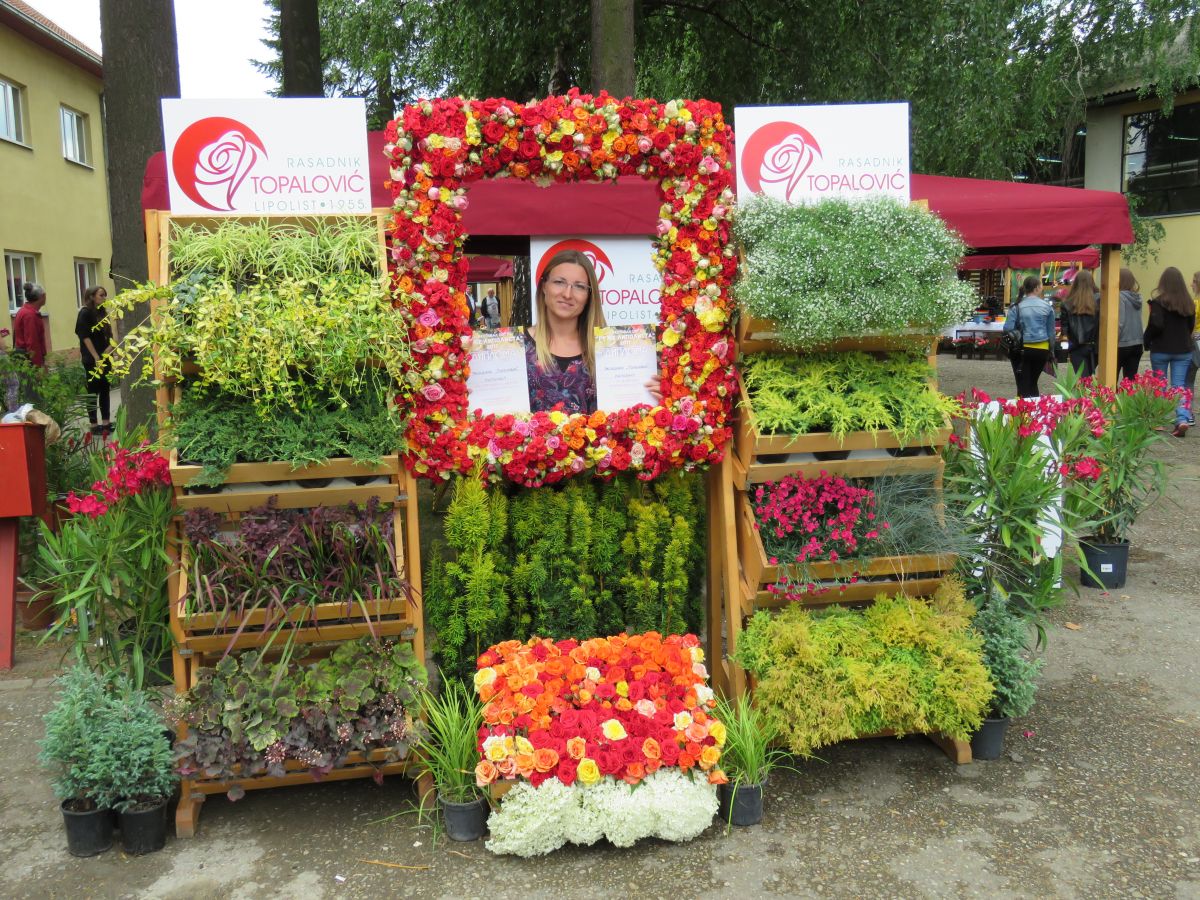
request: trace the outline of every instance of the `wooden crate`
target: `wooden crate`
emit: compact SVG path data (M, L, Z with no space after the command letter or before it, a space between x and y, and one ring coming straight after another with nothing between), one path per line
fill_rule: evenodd
M772 564L766 554L759 529L755 527L753 505L745 491L737 491L735 496L742 604L742 613L747 616L760 609L780 607L795 601L808 607L868 602L880 594L922 597L934 593L954 566L957 558L955 554L924 554L878 557L866 559L816 562L809 565L808 572L818 582L845 579L855 574L866 580L791 602L768 591L768 586L775 584L785 572L786 565Z

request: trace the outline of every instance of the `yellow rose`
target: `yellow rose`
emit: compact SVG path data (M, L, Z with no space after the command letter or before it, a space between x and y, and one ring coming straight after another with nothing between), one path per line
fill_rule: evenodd
M528 753L532 754L534 752L534 748L531 742L526 737L518 735L515 739L515 745L518 752L523 753Z
M682 711L675 714L673 722L675 731L683 731L695 721L689 712Z
M617 694L622 697L628 697L629 686L627 681L622 680L616 684L615 689Z
M704 651L701 647L698 646L692 647L690 651L693 662L703 662L705 657Z
M709 734L716 742L717 746L724 746L727 735L726 726L722 723L718 721L713 721L709 727Z
M595 784L601 777L597 763L593 760L585 757L579 761L577 769L577 778L580 783L587 785Z
M476 672L474 676L474 685L476 689L491 684L495 681L497 674L494 668L488 667Z
M627 734L621 722L615 719L610 719L601 723L601 728L602 732L607 739L611 741L621 740L626 738Z
M502 742L497 742L485 748L485 754L487 759L492 762L499 762L506 758L508 754Z
M668 328L663 331L662 340L663 344L668 347L672 347L678 344L680 339L679 333L672 328Z
M720 755L720 750L714 746L705 746L701 752L699 763L703 770L709 770L719 761Z

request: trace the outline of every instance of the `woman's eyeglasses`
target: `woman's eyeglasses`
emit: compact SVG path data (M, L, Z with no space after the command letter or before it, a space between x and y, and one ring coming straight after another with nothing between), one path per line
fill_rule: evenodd
M560 278L553 278L548 283L557 290L562 291L569 289L577 295L586 296L590 293L590 285L585 283L572 283Z

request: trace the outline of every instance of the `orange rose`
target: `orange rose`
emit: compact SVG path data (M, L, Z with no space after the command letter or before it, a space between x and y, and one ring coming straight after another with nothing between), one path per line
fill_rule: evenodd
M478 787L485 787L496 781L499 776L499 772L496 766L490 761L486 760L482 760L475 768L476 783Z
M575 736L567 740L566 747L569 756L575 760L580 760L586 755L586 740L582 737Z
M533 758L534 766L538 772L545 773L549 772L557 766L559 759L558 753L551 748L540 748L534 751ZM706 748L715 750L717 748Z
M721 770L715 769L708 772L708 782L711 784L728 784L728 776Z
M645 766L641 763L629 763L627 765L623 780L630 784L635 784L641 781L646 775Z
M679 755L678 760L678 767L683 770L689 769L695 765L695 757L692 755L685 752Z
M699 745L708 735L708 730L704 725L697 722L692 722L686 729L684 733L689 742Z
M653 738L646 738L643 743L642 748L643 755L649 760L657 760L661 759L661 748L657 740Z
M515 755L515 763L517 770L522 776L527 778L531 776L535 770L534 754L530 753L519 753Z
M521 179L527 179L529 176L529 170L527 165L523 163L516 163L511 166L511 170L514 177Z
M711 769L719 760L721 754L720 749L715 746L708 746L703 748L699 759L700 767L705 770Z

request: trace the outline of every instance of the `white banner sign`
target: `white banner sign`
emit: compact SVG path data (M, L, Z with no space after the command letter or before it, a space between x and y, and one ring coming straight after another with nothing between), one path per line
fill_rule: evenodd
M653 406L656 402L645 386L649 379L659 374L654 328L649 325L597 328L595 334L595 346L597 398L597 408L606 411L620 411L642 403Z
M649 237L613 236L564 237L566 236L534 236L530 240L531 265L530 270L533 320L537 318L536 297L538 279L551 258L564 250L579 250L591 260L597 275L606 325L656 324L659 320L661 276L653 264L654 241Z
M520 333L506 328L492 333L476 331L473 336L468 384L468 406L472 411L479 410L482 415L530 412L524 340Z
M812 203L832 197L852 199L883 195L910 201L910 153L909 108L907 103L735 108L734 126L737 137L737 197L742 201L757 193L796 204Z
M253 215L282 214L326 215L370 212L371 202L364 100L358 99L193 100L163 99L162 109L171 209L174 214L206 215L214 212Z

